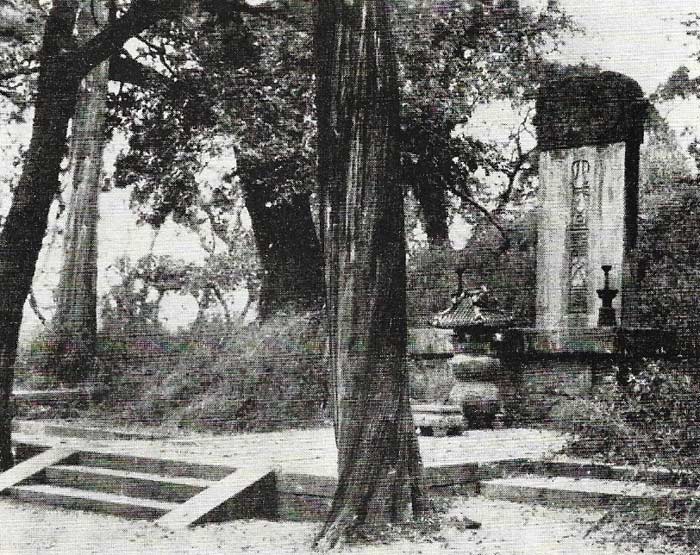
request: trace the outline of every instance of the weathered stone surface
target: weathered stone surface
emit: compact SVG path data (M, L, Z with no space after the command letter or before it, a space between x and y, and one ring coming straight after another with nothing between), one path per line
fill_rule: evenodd
M537 128L539 149L546 150L580 147L586 145L604 145L622 142L642 143L643 139L643 124L648 108L642 89L633 79L615 72L581 72L571 69L561 75L547 80L541 84L537 100L534 123Z
M408 356L416 358L448 358L453 355L452 336L449 330L445 330L433 328L409 328L408 333Z
M542 152L540 156L540 210L538 226L536 326L542 328L597 327L599 302L596 290L602 288L604 275L600 267L604 264L612 265L610 287L621 289L624 263L625 229L625 152L627 147L624 142L603 146L587 146L571 149ZM620 296L612 302L619 315Z
M553 329L597 327L600 302L596 293L603 285L602 264L612 266L610 287L621 291L612 304L619 318L629 289L629 257L636 244L638 204L639 147L643 139L647 105L640 87L633 79L617 73L564 67L559 74L542 82L538 95L536 121L539 153L540 207L538 226L536 327Z
M448 363L456 379L463 381L468 380L490 380L497 379L502 370L500 359L494 356L475 354L462 353L454 356Z

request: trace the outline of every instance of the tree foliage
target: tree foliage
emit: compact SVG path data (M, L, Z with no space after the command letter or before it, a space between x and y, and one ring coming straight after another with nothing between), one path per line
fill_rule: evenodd
M485 2L471 2L453 2L417 3L395 14L401 35L407 37L399 46L402 75L403 178L420 202L429 241L435 228L444 235L436 221L444 220L449 204L448 195L457 198L462 212L470 222L488 221L503 233L502 217L508 206L532 195L531 177L534 171L526 136L530 132L530 111L527 106L547 65L545 58L575 27L570 19L556 8L539 11L518 7L518 3L492 3L490 9ZM495 140L483 140L467 125L481 106L502 101L523 112L523 120L503 143Z
M124 86L115 104L122 114L117 118L131 135L130 150L118 163L118 182L134 184L134 201L144 212L145 219L157 225L169 214L186 220L198 197L194 178L203 152L215 152L210 137L223 135L235 150L236 162L230 166L242 185L266 190L271 202L310 192L315 156L313 101L311 95L314 70L310 58L310 11L297 7L282 20L274 15L248 15L226 18L214 15L197 21L185 31L170 23L155 30L138 56L145 64L159 67L164 78L151 88ZM532 194L528 185L529 149L521 140L528 131L529 111L524 109L524 121L503 144L482 141L459 132L480 105L502 100L522 107L532 95L546 55L574 28L570 19L557 10L495 9L485 12L480 2L467 2L407 3L392 12L393 22L402 38L398 50L402 95L402 179L420 203L429 237L443 243L447 240L448 193L458 197L475 222L487 216L495 225L510 201Z
M228 16L215 13L199 19L189 33L174 24L156 29L139 55L145 63L162 65L163 77L145 87L124 86L115 99L115 120L129 133L129 150L117 162L117 185L133 185L132 199L144 220L158 227L168 217L195 228L201 224L203 211L213 228L224 234L226 219L241 198L248 210L262 268L261 312L265 313L288 301L302 300L302 308L312 308L321 294L320 250L310 211L313 171L313 110L310 35L291 20L283 20L273 15ZM220 173L206 183L208 190L204 195L199 176L206 158L229 156Z
M179 0L135 0L102 30L85 43L76 44L74 33L78 4L68 0L54 0L45 25L39 53L40 67L35 98L31 140L25 158L21 177L14 191L13 201L0 234L0 279L6 292L0 296L0 418L0 468L9 468L13 463L11 436L12 409L10 399L14 377L14 366L23 307L30 290L38 256L47 227L50 208L58 188L69 122L74 112L80 82L88 72L111 56L116 55L124 43L160 20L182 16L183 3Z

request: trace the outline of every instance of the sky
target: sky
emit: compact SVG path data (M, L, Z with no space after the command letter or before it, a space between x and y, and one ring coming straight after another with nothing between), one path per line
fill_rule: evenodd
M700 40L687 36L681 22L688 19L691 12L700 10L700 6L696 0L560 0L561 8L576 20L587 31L585 35L575 37L562 49L561 62L576 63L583 60L597 63L604 69L622 72L637 80L648 95L676 68L684 62L690 66L690 57L693 52L700 50Z
M572 64L584 61L598 63L603 69L621 72L637 80L647 96L652 93L680 66L685 64L691 71L691 77L700 75L700 65L693 54L700 51L700 39L688 36L682 22L690 19L693 11L700 13L700 3L694 0L560 0L561 8L573 17L586 31L585 35L574 36L561 50L559 61ZM681 137L688 126L692 132L700 132L700 104L696 102L681 102L666 103L658 108Z
M621 72L637 80L648 96L680 65L688 65L692 76L700 75L700 67L691 55L700 49L700 40L686 36L682 23L694 9L700 11L700 4L694 0L560 0L560 5L586 32L569 39L556 56L557 61L573 64L584 62L600 65L603 69ZM169 225L155 238L150 228L138 226L128 207L128 192L121 191L104 195L101 201L100 242L100 289L103 293L110 284L110 278L106 268L119 256L126 254L135 259L147 253L153 243L157 254L167 254L191 260L201 258L202 252L198 238L175 225ZM700 107L697 102L674 102L660 108L680 135L686 127L700 132ZM43 252L39 264L42 269L35 288L41 304L49 306L51 302L51 288L57 281L55 272L61 263L55 252ZM512 114L500 106L482 112L473 124L487 135L508 129L512 123ZM191 302L184 298L173 298L163 311L172 315L171 328L186 322L177 320L176 315L191 312ZM28 126L7 126L0 130L0 143L17 138L29 139ZM26 313L28 323L22 334L27 337L38 325L32 313ZM3 161L3 149L0 147L0 171L9 171L7 156ZM545 5L547 0L522 0L523 5ZM108 154L112 159L120 147L113 144Z

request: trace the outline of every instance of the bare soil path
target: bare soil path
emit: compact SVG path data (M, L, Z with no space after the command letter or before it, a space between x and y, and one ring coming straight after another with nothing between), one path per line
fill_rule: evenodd
M178 532L166 531L152 524L75 511L37 508L2 499L0 503L0 554L5 555L78 555L141 554L170 555L264 554L311 553L309 546L319 524L257 521L240 521L205 526ZM429 555L456 553L463 555L623 555L641 553L648 555L689 555L697 552L692 548L675 547L662 540L638 542L630 538L618 538L623 531L611 525L598 532L586 535L592 524L602 517L601 512L554 509L473 498L457 498L445 519L437 539L402 539L387 545L356 546L345 548L345 552L372 555L422 554ZM465 515L483 522L480 530L460 530L449 518Z

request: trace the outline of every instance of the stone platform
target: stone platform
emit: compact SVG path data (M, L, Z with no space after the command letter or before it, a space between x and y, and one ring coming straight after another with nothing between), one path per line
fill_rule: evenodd
M168 439L104 439L108 434L101 432L98 439L77 438L77 429L67 431L71 437L47 435L46 430L70 429L68 423L58 429L54 422L20 422L16 424L15 441L22 443L25 457L49 448L58 448L71 454L82 453L77 460L69 460L47 474L50 478L57 477L75 484L123 484L119 488L143 488L157 482L171 484L179 466L185 469L200 467L243 470L250 472L270 469L274 476L274 487L266 482L259 486L271 496L274 509L262 503L266 517L290 520L321 520L330 506L337 481L337 456L332 428L218 436L199 434L173 436ZM494 466L526 460L541 460L563 448L565 437L557 432L523 429L491 430L472 431L458 437L419 437L426 483L434 493L476 492L480 480L492 476ZM52 491L46 487L59 484L39 483L16 491L17 496L30 501L103 511L110 503L117 514L130 516L127 500L97 499L76 502L76 492ZM136 503L142 513L150 517L161 518L176 507L145 504ZM95 460L113 469L116 477L105 482L102 471L91 470ZM227 509L227 514L235 519L236 509ZM49 457L49 466L54 466L54 461ZM254 476L259 481L265 476Z

